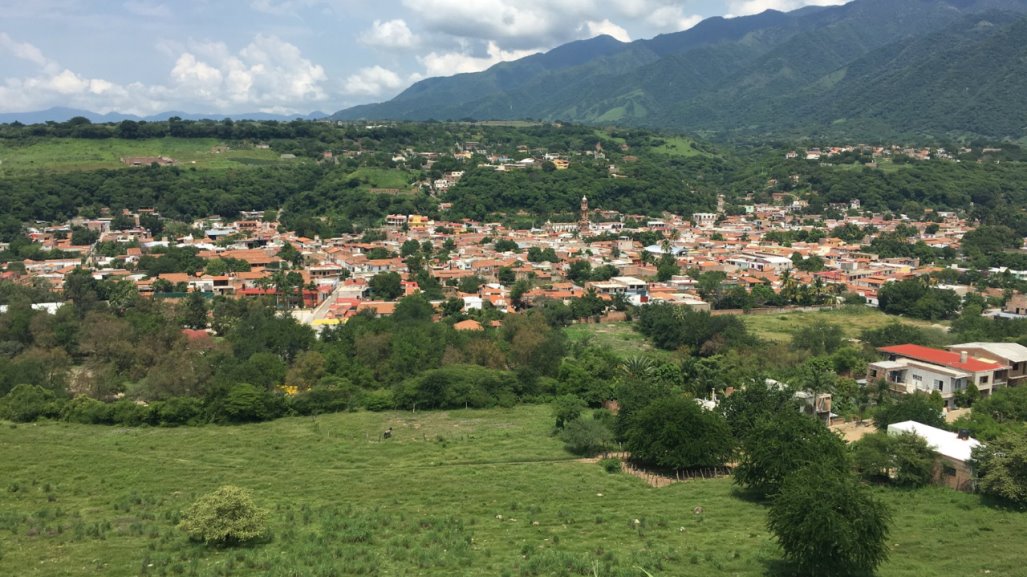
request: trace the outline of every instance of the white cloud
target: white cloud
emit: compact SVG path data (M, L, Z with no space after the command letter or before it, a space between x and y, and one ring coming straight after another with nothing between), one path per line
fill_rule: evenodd
M173 108L184 108L206 112L228 112L273 110L292 113L328 99L325 87L328 78L322 67L305 58L297 47L274 36L260 34L235 54L223 42L190 43L187 50L179 54L169 72L166 84L145 85L140 83L120 84L104 79L86 77L60 66L29 45L16 42L6 35L0 35L0 46L39 66L41 71L30 77L6 79L0 87L0 108L7 110L35 110L56 105L83 108L99 112L116 111L139 114L150 114Z
M732 0L728 2L728 7L731 15L738 16L756 14L772 9L782 11L790 11L804 6L815 5L819 6L840 5L846 3L851 0Z
M600 21L588 21L586 24L589 37L594 37L602 35L608 35L622 42L630 42L631 38L628 32L622 27L615 24L608 19Z
M387 92L392 92L402 87L404 83L400 76L394 72L380 66L362 68L359 72L348 77L344 85L344 90L348 95L379 96Z
M417 40L405 21L401 19L387 21L375 20L371 29L360 35L359 40L364 44L371 46L384 48L403 49L410 48L417 44Z
M151 18L169 18L173 15L171 9L166 5L161 3L151 2L143 0L130 0L123 3L124 8L131 13L140 16Z
M17 42L5 33L0 32L0 48L8 51L18 58L32 63L51 73L56 73L59 68L58 64L49 59L35 46L29 43Z
M500 62L516 60L538 52L538 50L517 50L511 51L503 50L494 42L489 42L487 46L487 56L476 56L463 52L433 52L418 58L425 67L424 77L443 76L448 76L461 73L477 72L488 68Z
M656 8L646 19L646 22L655 30L664 33L676 32L690 29L700 22L703 18L698 15L686 15L681 6L664 6Z

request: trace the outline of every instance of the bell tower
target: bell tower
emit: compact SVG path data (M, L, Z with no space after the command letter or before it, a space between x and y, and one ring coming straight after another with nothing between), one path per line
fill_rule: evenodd
M587 196L583 196L581 200L579 226L578 226L580 235L584 235L590 231L589 208Z

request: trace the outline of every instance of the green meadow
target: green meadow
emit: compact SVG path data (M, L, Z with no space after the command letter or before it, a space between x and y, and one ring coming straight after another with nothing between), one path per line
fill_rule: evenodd
M93 140L56 138L47 138L26 143L10 140L0 141L0 171L22 172L39 170L62 171L91 170L109 168L124 168L121 157L147 157L166 156L175 159L181 168L194 167L208 169L238 168L250 165L263 165L287 162L302 162L298 160L280 160L280 153L269 149L258 149L251 147L232 148L227 151L217 148L224 143L212 138L168 138L131 140L113 138Z
M251 426L131 429L50 422L0 427L0 575L36 576L245 575L298 576L384 575L633 576L738 575L789 575L779 549L765 528L766 506L739 496L728 479L684 482L657 489L628 474L605 472L599 465L570 458L550 432L552 422L548 406L524 406L511 409L417 413L354 413L286 419ZM890 560L878 571L880 576L1024 575L1021 547L1027 527L1027 514L988 507L976 496L932 488L912 492L878 489L895 510ZM258 503L270 511L274 536L269 542L245 548L219 549L191 543L176 526L182 512L199 496L225 483L250 489ZM383 442L378 436L392 426L395 436Z

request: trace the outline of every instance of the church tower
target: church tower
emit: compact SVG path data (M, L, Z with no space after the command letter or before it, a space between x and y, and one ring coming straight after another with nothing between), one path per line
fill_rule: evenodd
M579 228L579 234L584 235L590 231L589 208L587 196L583 196L581 200Z

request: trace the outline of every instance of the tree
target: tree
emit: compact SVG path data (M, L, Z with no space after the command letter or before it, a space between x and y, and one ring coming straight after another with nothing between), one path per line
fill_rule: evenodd
M266 539L270 536L270 530L267 511L256 506L249 492L236 486L225 485L197 500L185 513L179 527L187 533L191 540L202 542L209 545L226 546L238 545Z
M844 333L841 326L818 319L812 323L801 328L792 335L792 348L809 351L811 355L820 355L831 354L842 345L844 338Z
M1022 507L1027 506L1027 429L1020 428L1008 431L986 444L973 449L972 456L978 475L978 487L984 493L1012 503Z
M752 430L751 434L742 439L742 456L734 472L735 482L765 497L769 497L778 493L784 480L798 469L816 462L831 466L837 470L848 470L848 461L844 441L819 421L797 412L787 411L760 420Z
M37 385L20 384L16 386L4 397L0 401L0 416L15 422L31 422L41 417L56 416L60 410L54 393Z
M946 425L942 412L943 402L940 396L934 394L930 395L920 392L904 395L897 401L880 405L874 415L874 424L880 430L886 430L889 424L907 421L914 421L930 426L945 429Z
M870 573L888 558L887 540L891 524L891 513L884 503L874 498L869 489L863 486L847 471L839 470L830 463L812 463L797 471L784 480L780 492L774 500L768 514L768 527L782 547L787 558L794 563L799 574L808 575L848 575Z
M735 438L741 441L749 437L761 421L783 412L798 412L798 406L793 396L792 391L786 388L781 389L771 388L761 379L724 398L721 402L719 408L725 416Z
M370 279L369 286L374 296L377 298L385 300L394 300L403 294L402 280L399 274L394 272L380 272Z
M563 395L553 399L551 404L557 430L565 428L567 424L579 418L580 414L586 407L585 401L575 395Z
M917 487L929 484L933 476L934 454L924 439L910 432L906 432L900 435L892 435L882 431L867 435L850 445L855 469L867 481L885 481L908 487Z
M614 440L612 431L603 421L592 418L582 418L578 417L566 423L559 437L565 442L566 450L579 455L592 456L607 450L612 446Z
M654 401L631 417L626 430L626 446L631 453L633 459L654 466L672 468L711 467L719 466L730 460L735 446L729 426L721 414L703 409L694 400L680 396L674 396Z
M197 292L190 292L182 307L181 312L181 322L185 327L193 329L205 329L208 324L208 312L206 302L201 293Z
M303 261L303 254L290 243L286 242L279 251L276 256L296 267L302 266Z
M566 277L577 285L584 285L584 283L590 280L592 272L591 264L585 260L576 260L571 263L568 268L566 273Z

